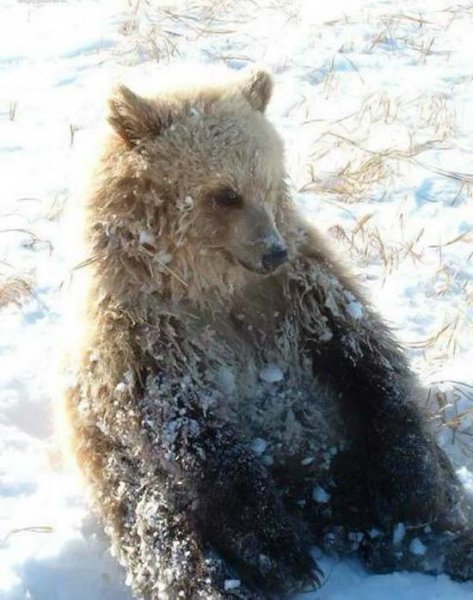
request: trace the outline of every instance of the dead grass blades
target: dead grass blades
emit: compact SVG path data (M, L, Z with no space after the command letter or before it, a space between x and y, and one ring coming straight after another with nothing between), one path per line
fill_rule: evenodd
M49 526L29 526L31 527L18 528L10 530L4 538L0 540L0 548L5 547L8 541L11 537L20 533L38 533L45 534L43 533L49 534L54 532L53 527Z
M450 442L459 445L466 455L473 459L473 385L462 381L446 380L432 381L427 397L426 407L429 412L434 415L441 428L450 432Z
M13 304L19 307L29 298L33 295L34 284L34 280L32 276L11 275L9 276L0 276L0 308Z

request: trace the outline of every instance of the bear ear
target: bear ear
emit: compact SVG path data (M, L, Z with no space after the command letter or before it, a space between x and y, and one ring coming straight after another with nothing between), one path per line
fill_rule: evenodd
M273 83L270 75L267 71L260 69L251 72L248 78L247 76L240 87L243 95L247 100L253 109L262 112L264 112L272 94Z
M111 125L118 134L129 147L134 147L146 137L159 135L163 128L163 120L159 114L158 107L154 105L149 101L137 95L124 85L120 85L115 90L109 102L109 113L108 120Z

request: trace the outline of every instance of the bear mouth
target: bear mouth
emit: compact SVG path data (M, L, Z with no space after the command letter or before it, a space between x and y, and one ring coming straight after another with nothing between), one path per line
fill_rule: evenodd
M238 258L235 258L236 262L247 270L251 272L256 273L262 275L269 275L275 272L281 265L279 265L273 268L264 268L263 265L259 266L252 265Z

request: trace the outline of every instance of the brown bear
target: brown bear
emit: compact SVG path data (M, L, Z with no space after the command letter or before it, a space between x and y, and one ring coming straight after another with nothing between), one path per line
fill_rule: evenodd
M472 510L448 460L437 445L419 406L420 389L400 348L350 276L341 268L322 236L302 218L288 192L281 139L264 115L273 88L269 74L261 70L228 75L221 80L166 88L154 97L140 97L122 85L110 100L110 134L83 210L83 242L88 259L75 278L79 338L70 337L69 380L63 403L72 450L91 487L97 508L136 595L145 598L274 598L319 585L323 576L308 551L316 543L328 552L355 553L375 572L408 569L448 573L459 580L473 577Z

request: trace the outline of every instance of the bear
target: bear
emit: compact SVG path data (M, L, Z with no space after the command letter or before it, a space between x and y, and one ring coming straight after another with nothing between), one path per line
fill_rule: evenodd
M69 330L62 405L62 432L89 488L114 550L137 597L148 599L247 599L282 598L323 584L323 574L309 551L314 543L329 553L358 556L374 573L406 569L432 573L445 572L459 581L473 578L472 509L452 466L436 441L420 402L423 392L400 346L322 234L300 212L290 194L282 140L265 115L273 86L271 74L261 68L165 84L157 94L140 95L121 85L108 101L110 131L80 212L81 243L87 258L75 273L71 295L73 329Z

